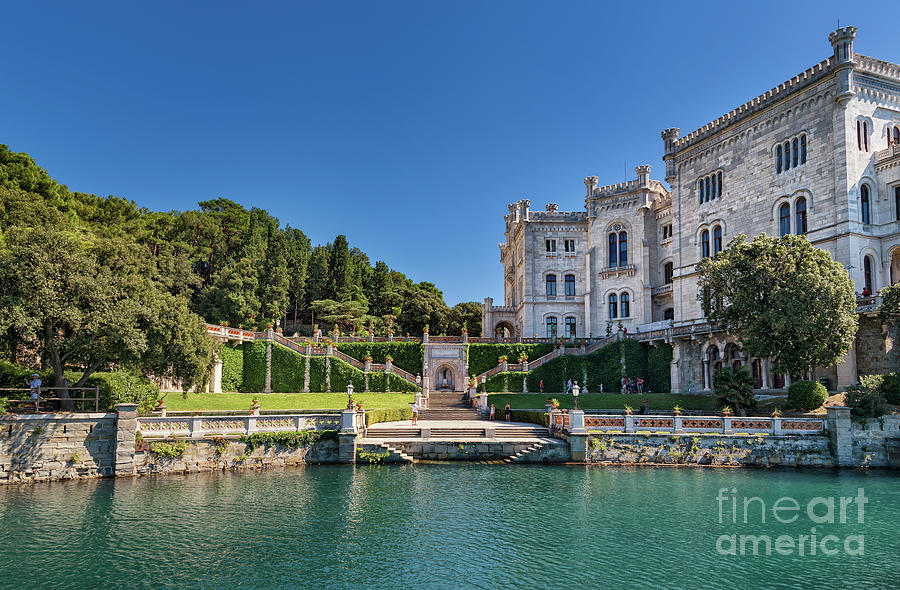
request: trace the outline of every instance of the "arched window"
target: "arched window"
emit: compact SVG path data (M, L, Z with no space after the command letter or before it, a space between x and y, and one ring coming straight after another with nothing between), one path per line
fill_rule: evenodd
M865 290L868 292L867 295L870 295L874 293L873 282L872 265L871 256L865 256L864 261L864 274Z
M609 267L617 267L617 234L613 232L609 234Z
M708 258L710 255L710 239L708 230L703 230L701 233L701 258Z
M673 283L673 262L667 262L664 266L664 284L669 284Z
M712 197L713 199L717 198L718 194L718 189L717 178L716 174L711 177L712 181Z
M722 229L720 225L715 225L713 232L713 257L717 254L722 251Z
M617 308L618 308L617 303L617 298L616 294L610 294L608 298L609 306L609 318L613 319L618 317Z
M556 285L556 275L552 274L548 274L546 278L546 296L554 296L557 294Z
M791 167L791 158L790 154L791 152L790 141L783 143L785 155L784 171L788 171Z
M863 141L864 151L868 152L869 151L868 142L868 129L867 122L863 121Z
M708 202L711 198L711 184L710 177L706 177L705 180L705 201L707 201Z
M893 129L893 144L898 145L896 144L900 144L900 126L894 126Z
M857 120L857 134L858 150L862 152L862 138L861 121Z
M565 320L565 334L566 338L576 338L576 319L573 317L566 317Z
M620 266L625 266L628 264L627 247L627 232L621 231L619 234L619 262Z
M806 136L804 133L800 138L800 164L805 164L807 157L807 149Z
M704 201L704 183L703 179L699 179L698 182L698 201L701 205Z
M807 233L807 216L806 201L804 197L797 198L795 205L795 230L798 235L803 235Z
M621 295L621 316L624 318L630 317L630 294L624 291Z
M797 137L792 140L792 163L793 167L797 167L799 164L799 141Z
M895 186L894 188L895 198L895 202L896 220L900 221L900 186Z
M566 274L565 277L565 296L575 296L575 276L572 274Z
M778 145L776 149L776 173L782 173L782 156L783 150L781 145Z
M787 203L783 203L779 209L779 232L780 236L784 236L790 233L790 207Z
M870 209L869 190L868 185L864 184L860 188L861 194L861 220L863 224L870 224Z
M718 179L718 192L719 196L721 196L723 192L724 187L723 184L723 176L721 171L719 171L716 175Z
M546 320L546 324L547 338L555 338L557 334L557 317L548 317Z

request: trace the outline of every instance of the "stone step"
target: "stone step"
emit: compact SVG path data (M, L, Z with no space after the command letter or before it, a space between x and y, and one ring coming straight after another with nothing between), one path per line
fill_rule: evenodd
M402 462L411 463L415 463L417 460L404 452L391 446L386 444L380 445L385 448L388 452L400 458Z
M455 437L470 438L479 438L484 437L485 433L483 428L454 428L432 428L430 431L430 438L451 438Z
M498 438L546 438L550 436L549 430L544 427L511 427L507 428L496 428L494 436Z
M480 420L481 416L476 411L467 409L431 409L420 412L419 419L424 420Z
M368 437L373 438L419 438L421 435L421 430L418 428L384 428L382 429L370 429L368 433Z

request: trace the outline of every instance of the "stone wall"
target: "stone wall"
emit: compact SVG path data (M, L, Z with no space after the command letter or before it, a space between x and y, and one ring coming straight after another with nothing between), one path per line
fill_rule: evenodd
M618 464L681 464L735 466L805 466L830 467L833 462L829 438L821 435L797 436L771 436L676 435L590 434L587 440L588 462Z
M851 457L854 465L872 467L900 467L900 416L893 415L869 420L864 423L852 422L850 432L852 444Z
M179 439L188 444L183 456L175 458L163 457L146 449L135 453L135 467L137 475L189 473L231 470L245 470L313 464L323 464L338 463L338 440L321 441L310 446L293 448L277 445L270 447L259 446L246 455L247 445L236 440L225 440L218 443L214 440L203 440L195 441ZM166 442L180 442L178 439L170 439Z
M884 326L878 318L861 315L859 319L859 327L856 337L856 348L857 370L859 375L883 374L900 370L900 358L893 344L900 338L900 325L896 324L890 327Z
M416 459L456 461L480 461L501 460L520 455L516 460L522 462L560 462L568 461L570 458L568 446L564 444L545 444L541 446L533 442L523 442L494 440L490 441L429 441L388 441L388 445ZM364 450L378 451L375 445Z
M0 484L113 476L115 469L115 450L117 413L75 414L0 415Z

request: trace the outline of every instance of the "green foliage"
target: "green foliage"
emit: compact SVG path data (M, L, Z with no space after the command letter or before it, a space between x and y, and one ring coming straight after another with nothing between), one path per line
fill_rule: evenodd
M326 361L325 357L310 357L310 392L327 392L326 381Z
M387 356L392 356L392 364L414 375L420 374L423 366L423 345L418 342L361 342L357 343L336 343L335 348L341 352L358 360L363 361L367 355L371 356L373 364L384 364Z
M865 421L870 418L880 417L886 413L887 409L884 396L879 388L880 380L871 378L874 376L863 376L860 380L860 384L846 388L845 403L851 410L851 415L855 420Z
M882 375L869 375L860 377L861 384L865 387L878 390L883 397L886 403L895 405L900 404L900 373L889 373Z
M4 414L8 412L9 407L8 398L6 397L0 397L0 414Z
M587 356L576 356L566 355L552 360L529 372L527 383L529 391L539 391L539 384L543 379L545 392L563 392L568 380L578 381L582 391L586 385L589 392L598 393L602 382L604 392L620 391L623 366L622 358L627 376L632 378L641 377L645 382L645 391L649 391L648 356L648 346L630 339L626 339L608 344ZM586 374L587 381L583 382Z
M776 373L803 374L817 366L829 366L838 363L851 346L858 324L853 284L845 268L833 259L828 251L812 246L804 236L789 235L779 238L771 238L762 233L749 242L743 234L734 239L726 249L712 258L705 258L695 268L700 274L700 293L706 315L739 338L747 352L753 356L773 358Z
M511 409L510 414L510 420L514 422L519 422L532 423L544 426L549 428L549 413L524 410L519 410ZM498 408L498 413L504 408L505 406Z
M306 357L292 350L277 343L272 342L271 389L274 392L286 393L303 391L306 361Z
M645 390L659 392L668 392L671 388L671 374L670 370L671 362L673 357L672 346L668 344L661 344L649 348L647 352L647 368L645 382Z
M160 441L151 443L150 448L151 452L161 457L174 458L178 458L183 456L187 449L187 443L183 441L173 442L164 442Z
M368 410L365 413L366 426L373 424L384 422L411 420L412 416L412 411L410 407L403 407L405 408Z
M156 406L159 392L159 388L147 379L126 370L118 370L110 373L100 372L94 373L89 379L87 385L99 387L100 409L114 410L117 404L124 403L133 403L138 405L138 414L146 415L153 411Z
M321 441L337 440L339 431L333 430L318 431L314 430L303 430L301 431L266 432L255 433L247 436L242 436L239 440L246 445L247 453L252 453L256 448L261 447L269 448L278 445L290 448L297 448L311 446Z
M499 357L505 356L509 359L519 359L524 353L532 362L545 355L553 350L553 346L547 343L529 344L486 344L474 343L469 345L467 350L470 375L478 375L497 366Z
M879 310L879 318L882 323L889 325L897 321L897 318L900 317L900 283L888 286L881 289L880 293L882 297L882 304Z
M243 357L243 379L241 391L248 392L260 392L264 390L266 371L266 341L254 341L244 343L242 347Z
M816 381L796 381L789 386L788 391L787 405L792 408L804 411L812 411L822 406L826 400L828 396L826 388L820 383Z
M738 413L742 415L748 410L753 410L756 406L756 401L753 392L755 381L748 367L744 365L735 371L732 367L727 367L715 372L713 383L718 408L731 407Z
M382 464L390 455L389 451L381 452L361 451L357 453L357 461L361 463L374 464Z
M365 376L364 372L351 365L333 357L330 360L331 372L330 383L332 392L339 392L346 391L348 383L352 382L355 391L360 392L364 391L365 381Z
M236 346L224 345L220 352L223 365L222 368L222 392L236 392L241 391L243 382L243 345L239 344Z
M388 391L400 393L415 393L419 388L415 385L393 374L389 374L388 381Z
M484 384L479 384L479 391L484 391L490 393L504 392L521 393L523 390L523 384L527 376L527 372L501 372L489 378L488 378Z

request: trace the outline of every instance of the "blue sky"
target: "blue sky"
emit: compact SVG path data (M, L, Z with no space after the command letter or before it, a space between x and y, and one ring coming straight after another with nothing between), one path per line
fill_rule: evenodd
M827 35L840 23L858 26L857 52L900 63L900 2L852 4L844 2L667 3L535 2L225 2L34 2L9 4L3 8L4 79L0 88L0 142L27 153L73 190L123 196L151 209L188 209L215 195L266 209L322 244L344 232L352 244L417 280L437 283L449 304L491 296L502 300L502 278L497 243L502 241L507 203L526 197L539 209L552 200L566 210L583 208L584 176L597 175L603 185L631 178L636 164L652 164L651 177L663 179L661 129L677 125L685 134L831 55Z

